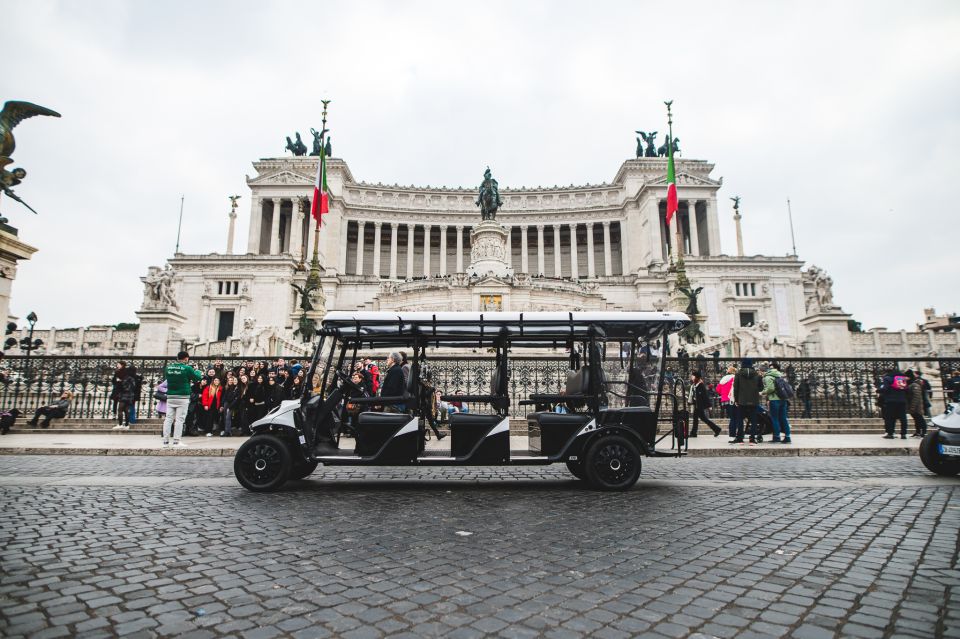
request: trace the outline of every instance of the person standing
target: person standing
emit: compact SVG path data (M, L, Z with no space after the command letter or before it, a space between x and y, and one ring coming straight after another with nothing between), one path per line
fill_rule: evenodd
M882 403L882 412L886 434L884 439L894 439L896 422L899 421L901 425L901 439L907 439L907 423L906 412L908 379L895 367L888 370L881 380L879 391Z
M731 365L727 367L726 373L717 384L716 389L720 396L721 404L729 420L728 429L731 444L738 443L743 443L743 424L739 409L733 400L733 384L735 376L737 370L735 366Z
M268 387L263 373L260 373L256 378L254 387L248 401L249 405L248 414L249 419L246 426L248 430L257 421L266 415L267 411Z
M267 413L268 412L278 407L286 399L285 390L282 384L282 380L285 379L285 370L282 370L281 373L274 377L272 376L268 378L266 406Z
M789 398L782 396L778 388L778 379L784 377L775 361L763 375L763 388L762 393L769 402L769 409L773 427L773 443L782 443L787 444L791 443L790 428L788 417ZM781 438L781 431L784 436Z
M388 357L387 362L388 367L384 381L380 389L380 397L398 397L404 395L405 388L404 377L402 369L402 360L399 353L394 352ZM403 413L406 407L404 403L390 403L384 405L384 412L397 413Z
M922 386L923 388L923 398L924 408L923 413L927 418L931 417L932 399L932 387L927 379L923 375L922 371L918 368L916 372L916 377Z
M758 422L756 413L760 400L760 393L762 386L762 379L753 366L753 360L745 357L741 362L741 366L734 378L733 393L733 400L740 411L743 422L748 423L749 443L753 444L757 443L758 435L762 437L762 433L757 433Z
M707 415L706 411L710 406L710 395L702 378L702 374L698 371L694 371L690 373L690 402L693 414L692 428L689 435L692 439L698 436L698 431L699 421L701 420L714 432L714 437L718 437L722 431Z
M155 389L154 393L154 397L156 400L156 405L155 409L157 414L161 420L165 419L167 411L167 396L168 384L166 380L162 379Z
M167 364L164 371L164 377L167 384L167 407L168 411L163 423L163 445L167 446L170 442L171 427L173 427L173 446L182 445L181 439L183 430L183 426L189 405L193 382L197 381L203 376L197 369L189 365L189 354L185 351L180 351L177 355L177 361Z
M222 401L222 387L219 377L214 376L211 381L204 390L201 396L202 418L201 416L202 429L207 437L211 437L216 430L218 426Z
M797 387L796 392L797 398L802 402L803 408L801 418L812 418L812 390L811 385L808 379L803 379Z
M905 375L908 379L906 412L913 418L915 429L913 437L923 437L926 433L926 423L924 414L926 393L924 388L923 381L913 370L908 370Z
M126 371L119 383L117 390L116 416L118 423L112 430L129 430L129 424L130 410L134 402L136 395L136 381L133 375Z

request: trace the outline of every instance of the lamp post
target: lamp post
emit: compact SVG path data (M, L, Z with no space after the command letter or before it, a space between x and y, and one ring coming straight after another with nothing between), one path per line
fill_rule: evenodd
M15 337L9 337L4 344L7 349L17 346L25 353L25 364L22 377L24 381L28 386L29 393L30 375L30 356L33 351L43 346L43 342L40 338L34 339L33 337L36 323L38 318L35 312L30 312L26 318L29 324L29 334L18 341ZM6 327L6 334L10 334L17 330L17 325L13 322L9 322ZM20 382L18 378L15 390L15 403L17 403L19 398Z

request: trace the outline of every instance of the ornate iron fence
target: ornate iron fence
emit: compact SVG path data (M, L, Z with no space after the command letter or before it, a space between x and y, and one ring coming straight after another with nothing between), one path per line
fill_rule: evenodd
M960 359L863 359L793 358L780 360L781 367L796 389L806 380L810 391L808 404L801 397L796 400L792 415L816 418L864 418L877 416L875 388L880 376L892 365L922 370L934 387L935 411L941 407L946 394L939 381L960 368ZM99 357L42 357L6 357L0 370L0 409L19 408L23 414L32 414L38 407L53 403L66 390L75 395L67 415L71 418L103 419L113 417L115 409L111 396L113 371L118 360ZM569 360L553 355L537 357L514 355L510 362L509 392L511 397L511 414L518 418L530 410L519 402L536 393L559 393L565 386ZM491 356L474 355L458 357L431 357L423 368L431 374L434 385L446 394L483 394L489 391L494 362ZM677 387L683 393L690 370L701 370L709 384L717 383L729 364L739 364L735 359L670 359L666 362L665 388ZM142 380L138 412L140 418L155 417L154 391L170 358L142 357L123 360L135 367ZM626 377L625 362L609 357L604 365L607 381L624 381ZM656 388L658 372L652 363L645 372L648 388ZM245 364L245 358L220 358L225 367L234 368ZM214 358L196 360L201 367L213 365ZM613 394L609 394L610 405L616 405L621 401Z

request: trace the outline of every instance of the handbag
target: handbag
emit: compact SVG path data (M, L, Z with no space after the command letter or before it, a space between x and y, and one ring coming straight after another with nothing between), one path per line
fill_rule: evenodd
M156 400L164 402L167 401L167 393L158 390L153 393L153 396Z

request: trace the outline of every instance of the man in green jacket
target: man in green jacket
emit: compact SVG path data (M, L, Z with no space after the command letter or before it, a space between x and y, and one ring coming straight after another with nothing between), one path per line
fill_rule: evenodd
M763 388L762 393L769 402L769 408L773 429L773 443L791 444L790 426L788 418L788 410L789 400L778 395L776 387L776 379L783 376L777 363L773 362L763 374ZM784 434L781 440L781 430Z
M177 354L177 362L170 362L165 368L165 378L167 382L167 414L163 424L163 445L168 447L171 427L175 423L173 446L183 445L181 439L183 427L190 401L192 383L201 379L202 373L194 367L188 364L189 355L186 351L182 351Z

